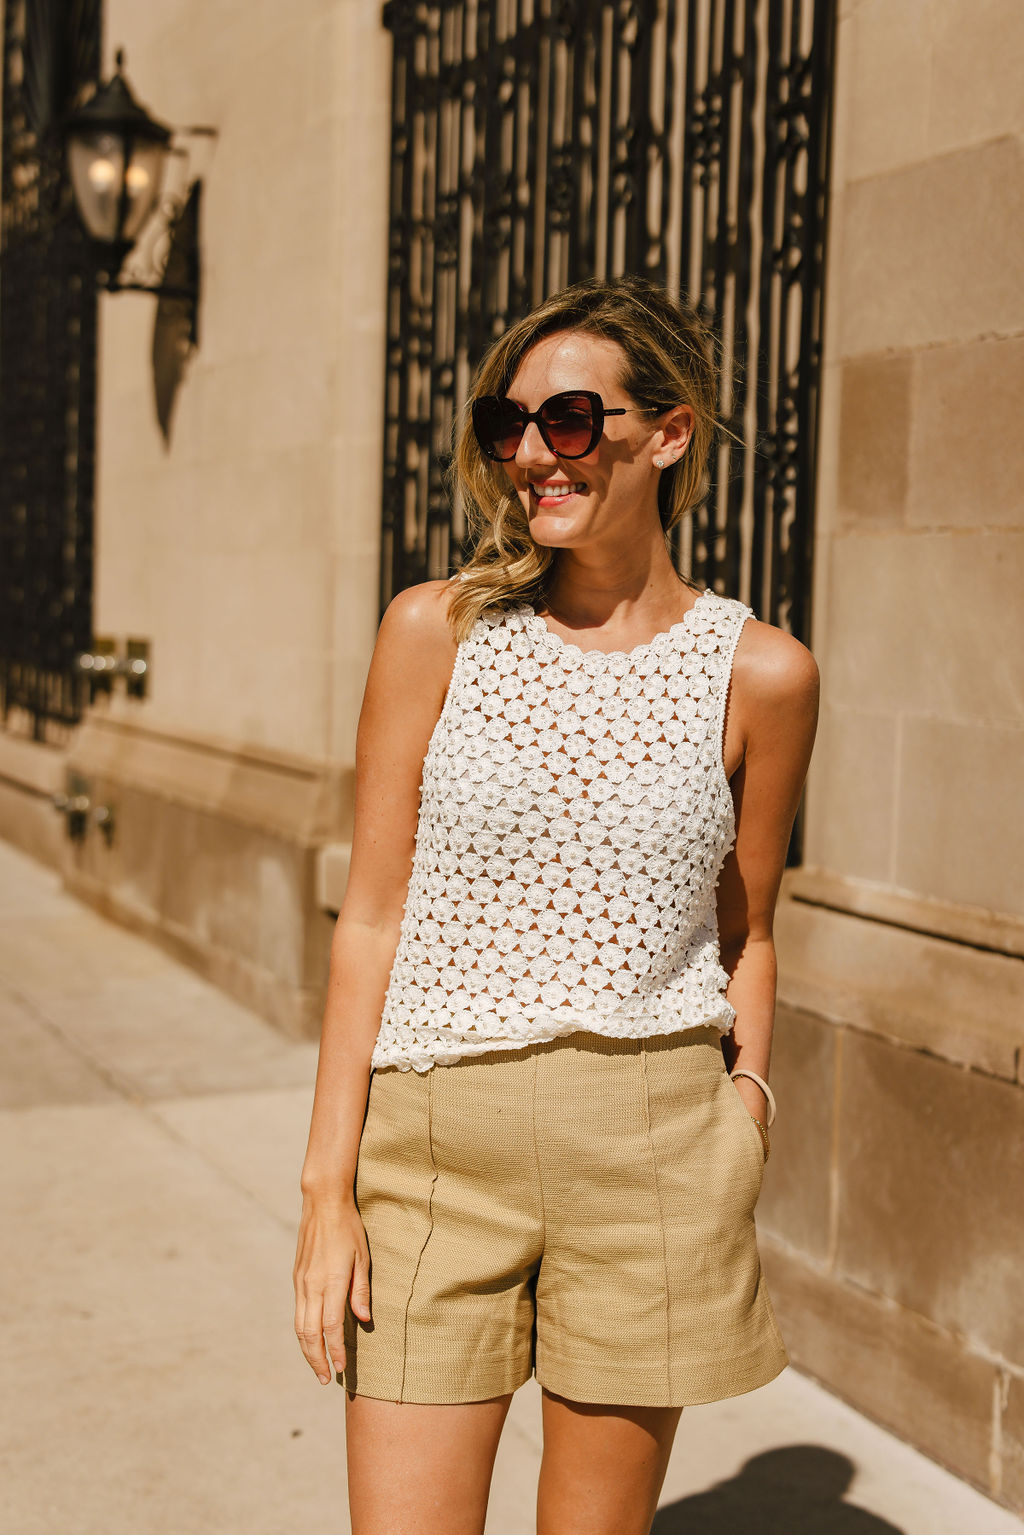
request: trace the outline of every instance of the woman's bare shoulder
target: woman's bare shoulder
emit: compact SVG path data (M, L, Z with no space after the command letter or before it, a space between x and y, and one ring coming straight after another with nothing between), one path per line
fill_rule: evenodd
M398 632L409 633L422 639L440 639L447 631L447 616L448 606L455 584L451 579L437 579L414 584L400 590L390 601L381 620L381 628L386 623Z
M380 623L375 651L375 662L408 683L445 695L458 647L448 624L448 607L454 583L441 578L414 584L401 590L389 602Z
M733 682L737 694L742 696L743 712L751 718L766 712L776 713L781 710L787 714L816 713L820 684L819 668L812 651L795 636L776 626L754 618L744 622L736 649L733 667Z

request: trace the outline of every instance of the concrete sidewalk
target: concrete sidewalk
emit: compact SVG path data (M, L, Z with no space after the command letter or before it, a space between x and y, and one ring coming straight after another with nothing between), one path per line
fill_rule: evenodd
M0 1274L0 1348L4 1362L0 1426L0 1529L10 1535L336 1535L347 1530L341 1389L318 1384L294 1341L291 1273L299 1209L298 1182L308 1128L317 1046L294 1044L149 944L104 921L63 893L56 875L0 843L0 1205L5 1255ZM1020 1535L1020 1521L789 1368L769 1387L683 1414L655 1528L657 1535L782 1535ZM488 1535L531 1533L540 1450L539 1391L533 1381L516 1394L501 1445L491 1495Z

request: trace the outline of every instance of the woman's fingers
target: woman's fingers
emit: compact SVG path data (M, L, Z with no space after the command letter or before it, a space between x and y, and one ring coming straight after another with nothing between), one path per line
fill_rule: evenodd
M296 1298L295 1329L302 1351L321 1383L330 1382L332 1369L343 1372L346 1362L344 1338L345 1306L351 1294L353 1312L360 1320L370 1321L369 1252L364 1229L356 1211L327 1210L326 1216L310 1208L303 1213L293 1277Z
M315 1296L299 1296L295 1317L295 1334L311 1368L323 1385L330 1381L330 1370L324 1354L324 1329L322 1325L322 1300L319 1306Z
M370 1300L370 1266L368 1249L357 1250L353 1271L350 1296L353 1313L360 1319L368 1323L371 1319Z
M308 1293L299 1297L296 1320L296 1332L302 1351L321 1383L326 1384L331 1380L331 1367L328 1361L324 1345L323 1325L324 1295L312 1286Z
M341 1282L332 1278L325 1287L322 1306L323 1333L326 1338L327 1351L335 1369L339 1373L344 1370L346 1361L343 1330L345 1300L348 1289L348 1280Z

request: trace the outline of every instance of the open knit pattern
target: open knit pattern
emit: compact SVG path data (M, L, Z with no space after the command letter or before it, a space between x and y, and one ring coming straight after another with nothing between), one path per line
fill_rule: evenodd
M518 1047L582 1030L615 1037L647 1037L712 1024L727 1033L735 1020L717 940L716 890L723 863L735 840L735 810L722 759L727 692L738 635L753 609L706 589L680 622L627 652L586 651L555 634L528 603L483 613L457 652L449 688L425 755L413 868L371 1065L421 1070L483 1051Z

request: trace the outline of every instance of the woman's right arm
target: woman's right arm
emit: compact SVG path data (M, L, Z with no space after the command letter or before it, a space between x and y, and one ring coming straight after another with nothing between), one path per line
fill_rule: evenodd
M392 600L382 618L367 678L357 730L353 831L348 879L332 942L310 1130L300 1181L302 1205L293 1278L296 1296L295 1330L307 1360L323 1383L331 1378L326 1349L338 1369L344 1368L343 1319L348 1298L356 1315L369 1321L369 1254L354 1198L355 1169L370 1077L370 1063L398 941L414 854L423 761L451 676L457 648L446 623L448 581L431 581L405 589Z

